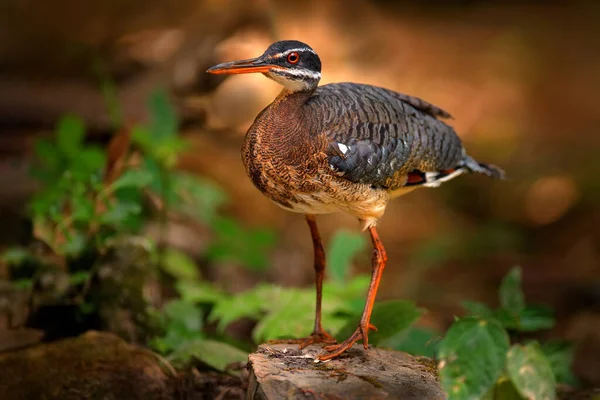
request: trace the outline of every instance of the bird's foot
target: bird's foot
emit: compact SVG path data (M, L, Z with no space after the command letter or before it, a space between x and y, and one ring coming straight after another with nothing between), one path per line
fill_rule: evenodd
M299 339L299 349L302 349L312 344L318 343L329 344L329 345L337 343L336 339L326 332L327 331L320 330L319 331L315 331L309 336L307 338Z
M328 346L324 347L324 350L329 353L318 356L318 361L324 361L332 359L342 354L353 346L357 341L362 340L365 349L368 349L368 331L370 330L377 331L377 329L374 325L370 324L363 325L359 325L352 335L342 343Z
M336 339L331 336L330 334L322 330L315 331L309 336L304 338L292 339L283 339L269 340L268 343L273 344L298 344L300 350L312 344L320 343L327 344L332 344L336 343Z

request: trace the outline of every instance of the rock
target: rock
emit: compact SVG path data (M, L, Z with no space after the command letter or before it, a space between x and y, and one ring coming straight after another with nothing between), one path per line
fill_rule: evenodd
M406 400L417 399L443 399L444 395L438 380L435 363L428 358L416 357L400 352L375 348L365 351L361 345L357 345L338 358L327 362L315 363L315 356L322 351L320 346L314 345L300 351L296 345L280 344L262 344L255 353L250 355L250 378L247 399L273 400L282 398L293 399L398 399Z
M132 346L113 334L92 331L75 338L62 340L0 355L0 391L2 399L59 399L63 400L78 399L170 399L176 396L176 379L165 372L158 358L150 351Z

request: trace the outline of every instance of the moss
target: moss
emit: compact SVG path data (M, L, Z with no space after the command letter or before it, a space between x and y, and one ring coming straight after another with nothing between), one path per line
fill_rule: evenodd
M369 383L373 386L379 389L381 389L383 386L375 377L362 375L355 375L360 379Z
M415 357L414 360L416 362L424 367L425 367L426 371L436 378L438 381L439 379L439 373L437 365L435 361L427 357Z

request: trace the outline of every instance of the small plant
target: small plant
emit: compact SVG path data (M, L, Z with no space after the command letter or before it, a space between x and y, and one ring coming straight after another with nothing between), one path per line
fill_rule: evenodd
M266 253L275 241L273 231L263 229L245 229L236 221L220 213L219 208L228 201L225 194L215 183L174 169L178 159L188 145L178 134L178 120L165 92L157 90L149 100L150 121L148 125L126 126L117 131L106 148L85 142L86 129L82 119L71 115L64 116L58 123L53 137L38 140L35 146L35 163L30 173L41 185L27 207L33 224L32 246L10 248L2 254L0 261L7 265L10 280L16 289L29 291L33 314L39 307L72 304L79 305L79 318L94 313L102 313L105 305L112 302L120 308L131 306L127 311L135 320L148 309L142 287L151 279L156 279L159 271L172 272L175 267L196 277L197 265L175 249L159 248L147 239L138 237L144 224L152 218L158 219L165 228L167 213L183 215L207 226L213 233L213 239L204 255L209 261L232 260L253 270L267 267ZM194 323L186 304L176 302L165 307L165 319L179 319L191 331L202 326ZM96 290L108 278L113 279L110 294ZM123 294L134 292L136 306L119 300ZM127 281L132 285L123 290L115 287ZM118 257L127 257L126 265L120 265ZM136 246L135 252L123 248L131 244Z
M470 315L455 321L440 344L439 351L439 370L441 381L449 399L532 399L556 399L556 383L563 383L574 385L576 381L569 368L573 354L572 346L562 343L552 343L541 345L534 341L511 344L511 334L517 332L528 332L551 328L554 324L552 313L546 308L526 305L521 287L521 268L514 268L505 277L499 291L500 308L493 310L481 303L465 302L464 306Z
M169 303L163 316L164 335L155 338L152 343L153 347L175 362L186 362L191 357L215 368L246 360L248 354L231 345L232 339L227 337L226 329L230 324L243 318L257 321L252 333L254 345L268 340L305 337L311 332L314 321L315 294L313 287L301 288L286 288L268 284L261 284L247 291L233 296L204 281L188 267L169 268L172 276L176 278L175 286L180 298ZM361 235L340 231L332 239L327 252L329 258L331 278L324 285L323 321L327 329L339 338L346 336L355 329L364 305L364 298L369 282L369 277L360 275L350 279L349 271L353 257L365 247L365 239ZM412 303L407 301L386 301L376 303L372 322L378 326L379 331L371 333L370 342L375 345L382 344L389 338L408 328L423 312ZM216 332L221 352L207 352L206 347L214 343L214 339L198 328L204 323L216 324ZM179 264L190 266L187 261ZM169 312L173 306L177 312ZM347 244L340 246L342 240Z

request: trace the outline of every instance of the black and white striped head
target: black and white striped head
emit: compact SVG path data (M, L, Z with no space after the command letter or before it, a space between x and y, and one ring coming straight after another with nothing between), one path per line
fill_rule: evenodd
M219 74L238 74L259 72L281 84L291 92L308 91L314 90L317 86L321 77L321 62L319 57L311 47L299 41L289 40L273 43L261 56L256 58L225 63L214 66L207 70L208 73Z

